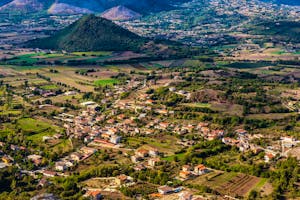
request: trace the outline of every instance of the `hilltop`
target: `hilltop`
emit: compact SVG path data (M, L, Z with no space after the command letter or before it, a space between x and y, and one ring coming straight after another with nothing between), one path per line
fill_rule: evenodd
M63 3L54 3L48 10L47 12L50 14L76 14L81 13L83 14L90 13L94 12L88 9L78 7Z
M71 25L60 31L48 38L34 40L27 43L26 46L35 48L48 49L55 49L71 51L98 51L102 50L111 51L134 50L138 50L141 45L147 40L123 28L106 19L92 15L90 15L82 18Z
M124 6L116 6L102 13L101 17L105 18L109 20L115 21L116 20L130 20L138 18L142 16L142 15L132 10L127 8Z
M2 4L2 2L0 5L3 5L0 7L0 11L13 12L39 12L44 10L53 3L51 2L53 1L41 0L14 0L10 2L6 1L6 4Z
M156 0L83 0L85 1L79 0L15 0L11 1L7 0L2 1L4 2L0 2L0 11L9 12L33 13L42 12L48 11L49 14L69 14L92 13L99 13L111 8L121 5L126 7L137 12L137 11L141 13L146 14L157 12L165 10L169 10L173 8L173 4L183 1L181 0L160 0L162 1Z

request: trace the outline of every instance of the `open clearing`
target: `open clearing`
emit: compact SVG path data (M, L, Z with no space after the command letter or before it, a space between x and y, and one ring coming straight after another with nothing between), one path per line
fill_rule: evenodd
M235 196L244 197L252 190L254 189L258 191L263 190L263 186L267 183L267 179L263 179L253 176L251 176L244 174L232 172L225 173L221 171L214 171L207 174L198 177L192 180L188 180L187 183L193 185L205 185L214 189L223 195L229 195L235 197Z

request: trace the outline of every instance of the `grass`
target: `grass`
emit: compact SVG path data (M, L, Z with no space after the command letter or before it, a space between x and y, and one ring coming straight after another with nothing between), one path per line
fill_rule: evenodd
M53 61L55 60L63 62L70 60L70 59L75 60L83 60L87 62L93 62L107 58L111 57L112 56L112 52L108 51L98 51L94 52L74 52L70 54L54 53L30 53L22 55L18 55L7 61L8 64L13 65L22 65L17 68L13 68L17 70L18 68L21 69L25 70L34 69L37 67L32 65L36 64L40 61Z
M60 143L54 146L52 150L53 153L64 153L69 152L73 149L70 141L69 140L65 140Z
M94 51L90 52L73 52L72 54L79 56L108 56L112 55L112 52L108 51Z
M223 184L231 180L238 175L234 172L225 172L223 173L219 171L214 171L202 176L200 176L192 180L189 180L188 183L194 185L206 185L215 189L222 185Z
M26 134L35 134L40 133L47 130L47 129L54 128L51 125L45 122L38 120L37 120L30 118L23 118L19 120L18 119L17 126Z
M59 88L57 86L52 84L53 85L45 85L40 87L41 89L48 90L55 90Z
M273 55L281 55L286 54L286 51L282 50L280 50L272 52Z
M111 86L119 83L119 80L115 79L102 79L94 81L95 86Z
M131 137L127 140L129 144L134 146L138 145L147 144L158 149L159 151L164 152L170 155L174 154L175 151L179 150L179 148L176 144L177 140L172 136L162 136L164 137L157 138L153 138L135 137Z
M249 191L253 190L257 191L261 191L259 190L267 183L268 179L264 178L261 178L259 182L250 190Z
M46 130L46 131L36 134L28 136L26 139L30 141L31 141L36 144L40 144L41 143L44 136L52 136L57 132L55 132L52 130Z
M161 159L163 160L171 162L174 161L175 156L176 158L177 156L178 160L182 160L185 154L186 153L178 153L180 154L175 154Z
M207 103L185 103L187 104L182 104L189 107L207 108L211 108L211 104Z
M7 111L2 111L1 110L0 115L9 115L16 116L21 114L21 111L19 110L5 110Z
M271 120L282 119L286 117L294 116L298 113L269 113L267 114L251 114L246 116L246 118L253 119L267 119Z
M6 128L2 129L4 130L0 130L0 134L3 138L4 137L10 134L14 134L14 131L10 129Z
M32 70L36 69L45 68L45 66L39 66L33 65L35 66L31 65L26 65L22 66L24 65L20 66L10 65L10 69L11 68L17 71L28 70Z
M63 67L56 67L57 71L58 69L60 73L50 73L48 70L42 69L41 68L38 72L43 75L47 77L51 78L51 81L56 82L60 82L70 86L78 89L81 91L86 92L90 92L94 91L94 85L93 81L98 79L92 78L94 77L82 76L74 72L77 70L79 69L77 68Z

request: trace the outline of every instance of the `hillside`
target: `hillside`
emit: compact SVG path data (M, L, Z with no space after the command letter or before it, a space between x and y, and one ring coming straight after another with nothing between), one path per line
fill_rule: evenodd
M93 11L84 8L78 7L63 3L55 3L48 9L48 13L51 14L75 14L82 13L80 14L92 13Z
M66 0L57 0L57 3L68 4L66 5L77 7L83 9L85 9L96 12L101 12L105 9L103 4L98 0Z
M266 2L271 2L279 4L282 4L294 6L300 6L300 1L298 0L262 0Z
M142 16L138 13L127 8L123 6L116 6L118 7L114 7L102 13L101 17L105 18L109 20L115 21L116 20L129 20L136 19Z
M2 6L12 1L10 0L1 0L0 2L0 6Z
M254 34L265 35L266 37L270 37L274 40L289 42L300 42L300 23L298 22L284 21L281 21L277 22L266 22L260 23L256 25L250 29L249 33Z
M147 14L154 12L157 12L165 10L169 10L173 8L173 4L184 1L186 0L83 0L21 0L0 0L0 12L19 12L34 13L38 12L47 11L51 14L63 14L86 13L89 11L96 13L102 12L113 7L121 5L140 13Z
M34 40L28 42L25 46L36 48L47 49L57 49L71 51L99 51L103 50L110 51L137 50L139 49L141 45L145 43L145 39L117 25L110 21L100 17L97 17L93 15L89 15L82 18L68 27L58 32L54 35L48 38Z
M7 3L0 7L0 11L13 12L29 12L27 13L34 12L39 12L44 10L48 8L48 6L52 4L54 2L50 0L14 0L12 1Z

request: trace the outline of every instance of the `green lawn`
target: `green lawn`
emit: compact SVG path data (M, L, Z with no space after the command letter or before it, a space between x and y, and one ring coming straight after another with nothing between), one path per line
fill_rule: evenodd
M179 154L174 154L174 155L163 158L161 159L163 160L171 162L174 161L175 156L176 158L177 156L178 160L182 160L185 154L186 153L181 153Z
M118 84L119 82L119 80L115 79L102 79L94 81L95 86L108 86L106 85L111 86L115 84Z
M40 89L49 90L55 90L59 88L55 85L45 85L40 87L42 88Z
M43 132L51 128L54 128L51 125L45 122L38 120L37 120L30 118L23 118L19 120L18 119L17 126L26 134L35 134Z
M43 132L38 133L33 135L31 135L27 137L26 138L26 139L31 141L36 144L41 144L39 143L43 142L43 137L46 136L53 136L56 132L52 129L48 129L50 130L47 130Z

